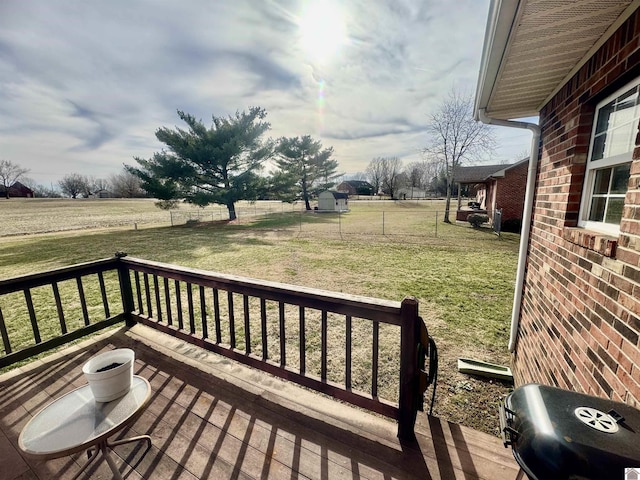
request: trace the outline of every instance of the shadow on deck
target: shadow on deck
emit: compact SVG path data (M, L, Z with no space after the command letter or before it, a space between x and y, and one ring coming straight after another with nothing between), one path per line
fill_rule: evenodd
M416 428L417 442L405 443L398 440L396 423L246 367L141 325L106 333L0 376L0 480L72 478L86 459L84 453L42 462L25 456L16 445L21 429L35 413L55 398L85 383L81 370L82 364L98 352L121 347L133 348L136 353L135 373L148 379L152 387L152 397L144 412L131 427L118 433L115 438L144 434L152 435L151 450L139 445L125 445L116 448L116 464L125 479L156 479L237 478L244 479L287 478L332 479L336 478L515 479L518 468L510 453L497 438L420 413ZM87 471L86 478L111 478L111 472L105 462Z

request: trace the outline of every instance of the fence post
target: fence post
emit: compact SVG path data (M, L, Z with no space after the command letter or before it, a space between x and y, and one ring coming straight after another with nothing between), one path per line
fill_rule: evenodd
M385 213L383 209L382 214L382 235L385 235Z
M134 303L132 286L128 268L124 265L120 259L128 255L123 252L116 252L115 256L118 260L118 275L123 308L123 312L126 317L126 324L130 327L136 323L130 315L134 310Z
M398 438L405 440L411 440L415 439L414 427L417 413L415 397L419 389L418 366L418 327L418 300L414 297L405 297L401 304L401 342L399 407L398 424Z
M436 209L435 216L435 236L437 239L438 231L438 212Z

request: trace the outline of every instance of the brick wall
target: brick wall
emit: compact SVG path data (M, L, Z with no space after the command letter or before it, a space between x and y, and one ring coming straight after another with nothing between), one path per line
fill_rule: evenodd
M496 209L502 209L502 222L511 219L522 219L528 164L524 162L505 171L505 177L497 180L496 201Z
M577 228L578 215L595 106L601 100L640 75L640 15L636 11L540 112L542 132L539 167L518 341L513 358L513 368L517 384L536 382L553 385L625 402L640 408L640 148L635 149L620 235L614 238ZM640 133L636 144L640 146Z

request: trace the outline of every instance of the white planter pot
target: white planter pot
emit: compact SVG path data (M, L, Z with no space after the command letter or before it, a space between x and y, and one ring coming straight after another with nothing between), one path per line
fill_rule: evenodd
M105 352L90 359L85 363L82 369L84 375L97 402L106 402L114 400L126 394L130 389L133 373L133 366L135 358L134 350L129 349L118 349Z

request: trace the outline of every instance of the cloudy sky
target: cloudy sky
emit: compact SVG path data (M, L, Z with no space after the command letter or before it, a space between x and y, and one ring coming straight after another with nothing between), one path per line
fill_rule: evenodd
M158 127L180 125L176 109L188 112L210 125L211 115L226 115L258 105L267 109L272 138L310 134L334 149L340 172L347 174L363 171L375 156L399 156L405 163L420 159L419 151L426 145L425 125L452 88L474 95L489 0L291 0L209 0L205 1L127 0L92 1L80 0L1 0L0 5L0 158L29 169L28 177L47 186L72 172L102 178L121 171L124 163L132 164L134 156L147 157L162 147L153 134ZM530 133L502 127L496 130L499 147L489 162L511 161L529 148Z

